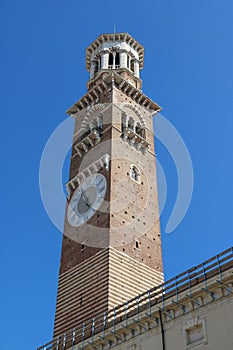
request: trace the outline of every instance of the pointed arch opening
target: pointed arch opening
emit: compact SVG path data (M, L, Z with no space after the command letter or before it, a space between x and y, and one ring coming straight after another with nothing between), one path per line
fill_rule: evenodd
M132 164L130 166L130 178L134 181L138 183L141 183L141 174L138 167L136 165Z
M111 53L109 53L108 64L109 67L107 68L112 68L113 64L113 54Z
M115 68L119 68L120 66L120 53L118 52L116 52L115 61Z

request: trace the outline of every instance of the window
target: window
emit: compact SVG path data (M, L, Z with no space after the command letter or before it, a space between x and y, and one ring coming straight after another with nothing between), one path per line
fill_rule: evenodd
M199 345L202 344L206 344L207 342L206 327L205 319L204 318L194 317L193 319L189 320L183 328L183 332L185 345L185 349L189 349Z
M99 66L98 61L95 61L95 68L94 73L97 73L99 69Z
M103 122L102 118L103 119L101 115L98 116L92 120L91 121L89 125L89 129L91 133L92 132L95 130L100 131L98 132L102 131L103 127Z
M134 62L135 61L131 60L130 65L130 69L133 73L134 71Z
M141 135L141 131L142 129L140 123L137 123L136 126L136 130L135 130L138 135Z
M120 56L119 52L117 52L115 58L115 66L119 66L120 64Z
M203 339L204 336L203 331L202 325L198 325L194 327L186 330L187 344L189 345L199 341Z
M109 55L109 66L112 66L113 64L113 55L111 52Z
M135 180L136 182L137 178L137 173L135 168L133 167L131 170L131 178Z
M136 165L131 165L130 168L130 178L136 182L140 183L141 181L140 171L139 170Z

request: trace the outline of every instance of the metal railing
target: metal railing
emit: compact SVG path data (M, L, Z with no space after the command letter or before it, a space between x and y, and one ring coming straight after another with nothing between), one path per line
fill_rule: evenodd
M139 319L139 313L145 310L149 316L152 312L151 307L161 302L163 310L165 301L171 298L175 298L173 301L178 304L179 302L179 296L183 291L188 291L190 297L192 297L193 287L194 287L201 283L204 284L204 289L208 291L208 280L213 277L215 277L218 283L223 284L222 273L233 267L233 247L228 249L201 264L190 269L180 274L160 285L155 287L120 305L111 310L104 313L104 315L100 315L86 323L79 325L61 336L38 348L38 350L65 350L71 348L76 344L81 342L83 349L86 338L88 339L88 343L93 344L95 334L100 333L100 338L104 338L106 329L112 327L114 332L117 324L123 321L127 327L129 318L133 316Z

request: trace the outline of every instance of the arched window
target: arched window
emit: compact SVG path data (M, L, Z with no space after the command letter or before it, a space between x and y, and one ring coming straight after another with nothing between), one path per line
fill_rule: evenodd
M137 166L135 165L131 165L130 168L130 178L135 181L139 183L141 182L141 175L139 170Z
M113 54L111 53L109 53L109 64L108 62L109 66L114 66L113 65ZM108 67L110 68L112 67Z
M120 66L120 56L119 52L116 52L115 61L115 66L116 66ZM119 67L115 67L117 68Z

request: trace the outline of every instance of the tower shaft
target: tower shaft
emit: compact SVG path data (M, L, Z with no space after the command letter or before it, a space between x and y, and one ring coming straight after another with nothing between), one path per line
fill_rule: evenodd
M163 282L163 272L161 248L157 182L156 177L156 159L155 155L152 116L162 108L142 93L139 70L143 65L143 47L126 33L102 35L87 50L87 68L90 72L90 80L88 84L88 92L66 112L74 118L75 122L69 180L67 184L67 202L61 258L55 321L54 336L58 336L97 317L103 317L104 313L116 306Z

